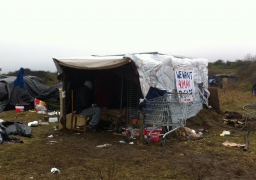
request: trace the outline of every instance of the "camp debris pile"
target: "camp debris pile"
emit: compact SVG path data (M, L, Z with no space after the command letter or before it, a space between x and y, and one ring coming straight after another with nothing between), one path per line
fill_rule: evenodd
M245 123L245 119L240 113L234 112L230 112L226 111L224 114L223 120L223 124L226 125L233 125L235 127L243 127Z

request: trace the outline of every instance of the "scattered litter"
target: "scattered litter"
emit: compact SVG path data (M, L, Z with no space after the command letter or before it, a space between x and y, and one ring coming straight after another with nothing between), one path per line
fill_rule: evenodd
M38 114L46 114L46 112L44 111L37 111Z
M58 113L54 111L52 112L48 112L48 115L57 115Z
M118 142L120 143L126 143L126 141L122 140L120 141Z
M130 135L132 138L136 136L139 136L140 134L140 130L137 128L128 127L125 131L126 133L126 135Z
M105 144L96 146L97 147L107 147L113 145L111 144Z
M230 132L229 131L225 131L225 130L219 135L221 136L230 135Z
M58 122L58 118L56 117L50 117L49 120L50 123Z
M118 133L114 132L113 134L115 135L126 136L128 136L126 134Z
M198 137L202 137L203 133L202 132L198 132L197 136L198 134Z
M55 115L55 113L53 112L48 112L48 115Z
M47 122L40 122L40 125L49 125L49 123Z
M129 144L134 144L134 142L129 142Z
M38 124L38 121L32 121L34 122L30 122L29 121L28 126L34 127L38 126L39 122Z
M57 144L59 142L55 141L51 141L47 142L47 144Z
M33 176L31 176L30 179L33 179Z
M52 168L51 171L52 174L56 173L60 173L60 170L56 168Z
M52 138L53 136L54 135L49 135L48 138Z
M226 141L227 142L221 143L225 146L228 146L233 147L237 146L238 147L243 147L246 145L244 144L239 144Z

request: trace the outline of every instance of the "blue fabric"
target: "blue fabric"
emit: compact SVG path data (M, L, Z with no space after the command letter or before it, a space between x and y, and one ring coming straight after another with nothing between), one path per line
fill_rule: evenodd
M26 88L23 76L25 72L25 70L21 67L18 73L17 77L14 82L14 87L17 87L18 86L24 89L25 91L26 89Z
M148 100L158 97L162 96L168 91L164 90L160 90L156 88L152 87L150 87L150 88L145 98L146 99ZM139 108L140 109L146 108L145 107L146 104L145 99L144 101L140 103Z
M256 96L256 88L254 91L254 96Z

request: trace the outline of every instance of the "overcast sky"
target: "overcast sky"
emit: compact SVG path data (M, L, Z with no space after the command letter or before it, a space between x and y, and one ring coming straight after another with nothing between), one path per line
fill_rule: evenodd
M256 1L254 0L89 0L7 0L0 2L0 67L3 73L17 70L21 67L33 70L41 70L55 72L56 68L53 62L52 58L75 57L79 57L97 54L99 55L108 54L120 54L139 52L151 52L156 51L163 53L193 57L205 58L212 62L221 59L225 61L234 61L238 59L243 59L247 54L256 55L256 45Z

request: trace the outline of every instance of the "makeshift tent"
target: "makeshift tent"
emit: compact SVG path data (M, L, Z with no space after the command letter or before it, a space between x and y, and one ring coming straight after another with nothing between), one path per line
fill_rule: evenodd
M221 74L217 74L217 75L210 77L208 77L208 85L212 87L217 87L222 88L228 85L230 85L238 82L239 78L238 76L233 75Z
M29 108L34 108L34 102L35 98L45 101L53 102L57 102L58 104L58 110L59 108L59 93L58 88L62 86L62 84L60 83L53 86L49 88L46 85L42 84L41 80L39 77L33 76L24 76L24 82L26 89L24 89L18 86L14 88L14 82L16 78L15 76L10 76L2 79L0 79L0 112L4 111L5 110L14 109L15 104L26 104L31 107Z
M126 110L126 117L128 122L131 118L138 117L138 112L139 104L146 98L150 98L150 94L161 91L172 93L180 93L180 100L189 103L188 108L189 113L187 118L194 116L203 108L202 104L208 105L208 99L209 95L208 86L208 62L206 59L181 57L154 52L152 53L145 53L129 54L105 56L91 56L83 58L53 58L56 67L63 84L62 90L65 95L62 99L63 106L61 114L65 126L67 112L70 113L70 90L82 86L85 80L89 80L93 81L95 85L94 88L95 95L94 100L99 107L103 108L119 110L121 112Z

